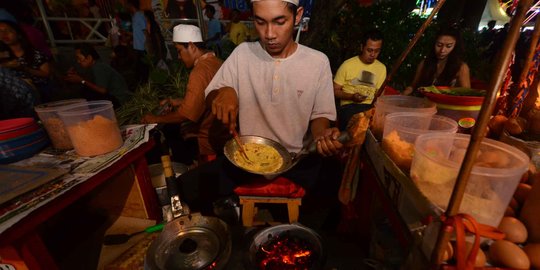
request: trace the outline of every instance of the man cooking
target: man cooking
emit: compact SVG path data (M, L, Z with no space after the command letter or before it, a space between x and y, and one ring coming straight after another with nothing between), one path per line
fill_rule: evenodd
M241 43L224 62L206 89L206 99L217 119L222 121L231 131L235 130L238 121L241 135L257 135L277 141L289 151L296 153L311 140L316 141L318 155L309 155L290 170L281 175L306 188L310 188L318 178L323 156L335 155L343 146L337 139L341 132L336 128L331 128L331 123L336 117L332 77L328 58L322 53L296 43L293 39L293 28L300 22L303 11L302 7L298 7L299 0L252 0L252 6L255 27L260 37L259 41ZM212 162L180 176L179 182L182 186L184 198L191 206L190 201L197 192L208 193L210 189L217 189L218 196L231 195L235 187L242 183L262 178L261 176L248 173L236 167L222 157ZM209 199L201 199L203 204Z
M235 129L238 120L241 134L262 136L279 142L290 152L298 152L303 146L308 138L313 138L317 143L317 152L323 156L335 155L343 146L336 140L341 132L336 128L331 128L330 123L336 119L332 77L328 58L322 53L297 43L293 39L294 26L299 24L303 13L303 8L298 6L299 0L251 0L255 27L260 37L259 42L244 42L235 49L216 74L205 91L207 96L213 98L212 111L231 131ZM312 157L306 159L284 175L293 181L305 187L311 186L317 177L321 157ZM236 179L240 176L235 174L232 178Z

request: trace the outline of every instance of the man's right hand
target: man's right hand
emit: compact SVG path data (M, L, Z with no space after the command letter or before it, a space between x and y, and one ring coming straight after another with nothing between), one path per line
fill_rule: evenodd
M403 90L402 95L409 95L413 92L413 88L411 86L407 86L409 87L406 87L404 91Z
M238 104L238 98L236 92L233 88L229 87L224 87L217 90L217 94L212 102L212 114L216 115L217 119L221 120L223 124L227 125L231 131L236 129L236 125L239 105Z
M356 94L353 94L352 101L358 103L360 103L364 101L365 99L366 101L367 96L364 96L358 93L354 93Z

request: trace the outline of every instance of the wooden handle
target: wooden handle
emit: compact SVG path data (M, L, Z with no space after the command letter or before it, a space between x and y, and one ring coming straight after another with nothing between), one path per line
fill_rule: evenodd
M239 136L239 135L236 130L233 129L232 131L234 140L235 140L238 146L240 151L243 155L245 158L245 159L249 161L247 154L244 149L243 144L240 139Z

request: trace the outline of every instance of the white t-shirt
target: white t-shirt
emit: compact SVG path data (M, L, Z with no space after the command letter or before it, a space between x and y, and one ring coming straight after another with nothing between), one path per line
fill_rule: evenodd
M297 152L302 148L304 137L308 134L310 121L317 118L326 118L334 122L336 115L333 88L332 75L328 58L320 52L299 44L296 51L288 57L283 59L272 58L261 46L259 42L244 42L239 45L226 60L206 89L205 94L222 87L231 87L236 90L239 100L239 114L240 134L245 135L256 135L272 139L279 142L291 152Z

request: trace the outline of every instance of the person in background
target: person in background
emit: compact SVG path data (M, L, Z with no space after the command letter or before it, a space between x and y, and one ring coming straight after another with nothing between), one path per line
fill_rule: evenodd
M83 70L90 71L87 76L80 75L73 67L69 69L64 79L65 81L81 85L83 89L83 96L90 100L103 99L107 99L112 101L116 109L131 98L131 94L128 89L126 82L120 73L119 73L109 65L99 60L100 57L94 47L88 44L83 44L76 47L75 52L76 61Z
M199 163L215 158L216 152L210 143L209 136L220 136L220 132L215 132L211 135L209 131L213 123L215 118L210 109L206 107L204 91L222 64L222 61L216 57L214 53L205 49L200 29L192 25L176 25L173 30L173 41L178 52L179 59L183 62L186 67L191 69L187 83L185 95L183 99L168 99L161 101L161 105L168 103L175 109L164 115L154 115L150 114L143 116L142 123L179 124L186 122L191 122L196 124L196 139L198 143L198 155ZM186 149L178 149L178 147L172 147L174 156L185 154ZM229 135L225 128L225 132L221 131L221 135ZM178 136L178 134L172 134L172 136Z
M182 19L189 18L197 18L195 5L194 0L169 0L166 9L167 14L169 14L169 18L178 18ZM199 1L201 0L196 0Z
M468 65L463 61L464 49L460 31L454 27L443 28L437 33L435 43L425 59L421 61L417 68L414 78L410 86L405 89L403 94L408 95L412 94L419 95L418 88L432 85L439 86L460 87L471 88L469 69Z
M127 0L127 8L130 12L132 21L131 25L132 29L132 42L133 47L136 57L135 56L136 61L135 66L136 71L139 76L139 83L144 83L148 80L149 72L149 66L143 61L146 55L145 46L145 41L146 39L145 34L147 26L145 17L143 13L140 9L140 0Z
M33 13L31 7L23 3L18 6L18 7L15 13L15 16L20 27L24 31L32 46L38 50L50 59L52 60L53 56L51 51L47 43L45 36L39 29L34 26L35 22Z
M494 40L497 32L495 28L496 24L496 20L490 20L487 24L487 28L483 29L481 33L480 34L480 44L483 46L488 47Z
M340 130L345 130L349 121L353 115L367 110L371 108L374 95L381 86L386 78L386 66L377 59L381 51L383 40L383 35L379 30L373 29L364 33L361 40L360 53L356 56L344 61L338 70L335 76L333 85L335 97L340 100L340 105L337 109Z
M27 117L36 117L34 110L35 101L35 97L32 85L20 78L10 69L0 67L0 120Z
M25 33L16 23L9 21L0 21L0 43L6 49L0 55L0 67L9 68L13 70L17 76L31 83L37 90L36 104L50 101L52 94L52 89L50 84L51 68L49 58L32 46Z
M221 51L221 24L218 19L214 18L215 10L214 6L210 5L206 5L205 10L205 15L209 18L208 25L207 37L205 41L208 49L213 49L219 56Z
M206 14L204 14L204 19L206 20L210 20L214 18L218 20L226 20L229 18L224 16L225 14L222 13L224 7L223 2L222 0L194 0L196 1L200 1L201 3L201 7L206 10L206 7L211 6L214 8L214 15L211 17Z
M119 30L119 37L118 44L116 45L128 46L133 47L132 42L132 27L131 16L132 15L127 12L119 12L116 17L115 20L116 20L119 27L118 32Z
M247 27L244 23L240 21L240 12L238 9L234 9L231 13L231 22L229 25L229 37L230 39L236 46L245 41L249 41L250 35L249 29Z
M145 33L146 37L146 49L147 53L151 56L154 65L166 60L167 53L166 44L159 25L155 19L154 13L150 10L145 10L144 14L146 21L146 29Z

